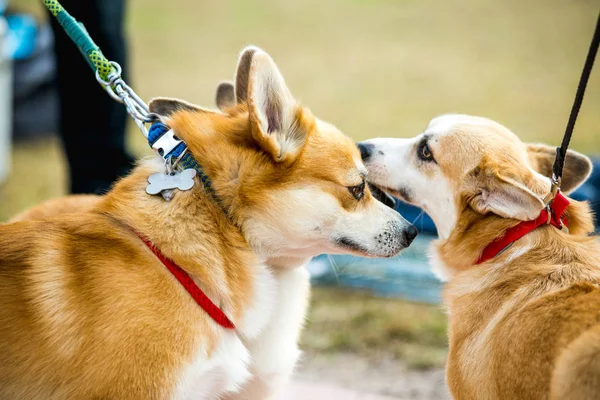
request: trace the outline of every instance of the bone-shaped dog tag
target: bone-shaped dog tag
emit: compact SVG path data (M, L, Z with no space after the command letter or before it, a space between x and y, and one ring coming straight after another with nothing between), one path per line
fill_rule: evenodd
M175 171L173 174L157 173L152 174L148 179L149 184L146 188L146 192L151 195L155 195L169 190L176 189L184 191L190 190L194 185L194 178L196 175L196 170L192 169L187 169L179 173ZM163 196L166 200L170 200L170 196Z

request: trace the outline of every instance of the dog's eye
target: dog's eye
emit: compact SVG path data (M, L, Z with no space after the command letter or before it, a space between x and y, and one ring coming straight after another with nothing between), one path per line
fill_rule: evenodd
M360 200L364 196L365 182L363 181L360 185L349 187L348 188L349 192L353 195L356 200Z
M419 144L417 151L417 155L420 156L418 157L424 161L433 161L433 155L426 141L424 141Z

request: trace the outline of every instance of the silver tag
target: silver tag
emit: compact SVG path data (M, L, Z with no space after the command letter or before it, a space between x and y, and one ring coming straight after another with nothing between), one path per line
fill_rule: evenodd
M151 195L156 195L160 193L174 189L178 189L184 191L190 190L194 185L194 178L196 175L196 169L185 169L184 171L178 172L173 172L172 174L158 173L151 174L148 179L149 184L146 188L146 192ZM168 196L163 196L166 200L170 200L172 193L164 193Z

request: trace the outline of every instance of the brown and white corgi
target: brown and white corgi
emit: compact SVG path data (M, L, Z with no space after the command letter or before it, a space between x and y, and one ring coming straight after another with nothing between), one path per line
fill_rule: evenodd
M593 235L593 219L587 204L572 200L564 213L566 227L542 213L546 206L543 200L551 190L550 176L556 151L547 145L523 143L507 128L488 119L463 115L445 115L432 120L423 133L412 139L374 139L359 144L372 182L392 194L426 210L438 227L439 239L432 246L431 263L447 282L444 291L444 301L449 313L449 337L450 349L447 367L447 381L454 399L595 399L600 397L600 243ZM563 193L570 193L588 178L592 164L587 157L569 150L562 182ZM507 236L509 232L525 235L514 241ZM554 207L558 196L549 207Z
M58 205L54 217L0 224L0 399L214 399L219 398L270 399L289 378L300 353L297 344L309 297L309 279L303 265L312 257L323 252L378 257L392 257L409 245L417 231L398 214L373 198L365 183L366 171L356 145L333 126L318 119L295 101L271 57L257 48L248 48L241 54L236 75L235 103L224 112L207 110L178 100L156 99L149 105L183 141L210 181L214 197L196 176L192 190L175 190L171 201L145 193L150 174L165 173L162 157L142 162L104 197L83 199L85 212L63 213ZM171 268L180 268L189 279L182 285ZM213 305L200 304L202 295Z

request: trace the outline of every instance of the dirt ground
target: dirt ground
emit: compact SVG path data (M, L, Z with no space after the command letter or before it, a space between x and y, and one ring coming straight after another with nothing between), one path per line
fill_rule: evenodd
M306 382L332 385L368 394L377 394L396 399L411 400L430 400L451 399L445 383L443 367L425 370L415 370L408 368L405 362L393 359L382 360L377 363L362 357L347 352L327 355L306 354L298 369L295 381L301 383Z
M296 384L324 385L331 388L340 388L366 394L372 394L397 399L437 400L449 398L444 379L444 368L447 352L447 339L446 334L447 318L441 306L415 303L392 298L375 297L364 291L349 290L333 286L325 287L313 287L311 303L306 326L301 339L301 349L305 352L295 377ZM336 393L336 400L354 399L353 394ZM310 399L331 398L319 393Z

